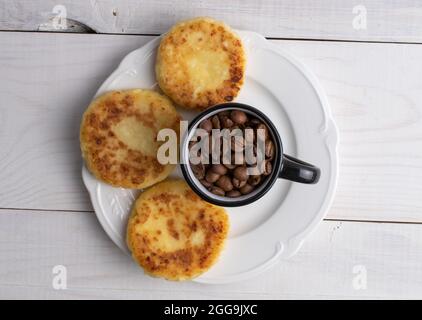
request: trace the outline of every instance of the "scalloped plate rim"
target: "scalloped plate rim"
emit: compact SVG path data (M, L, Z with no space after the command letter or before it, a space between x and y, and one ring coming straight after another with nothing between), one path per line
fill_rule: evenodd
M205 277L201 276L191 281L210 284L220 284L240 281L245 280L258 275L269 269L282 259L286 259L294 255L300 248L305 240L316 228L318 224L322 221L333 201L338 179L338 130L336 126L330 110L328 100L316 76L300 62L280 47L275 45L256 32L248 31L236 31L249 40L256 41L261 47L274 52L281 56L292 64L307 80L320 100L321 109L324 115L324 127L321 133L325 138L325 145L329 153L331 162L331 176L327 193L321 206L308 226L301 232L290 239L287 244L281 242L275 245L279 248L271 259L264 262L259 266L247 271L228 277ZM82 167L82 177L88 191L97 217L102 227L115 244L126 253L130 255L128 248L121 245L114 234L110 234L109 226L105 217L101 212L101 206L89 179L86 175L88 172L84 164ZM156 37L141 47L132 51L124 57L119 65L102 84L94 96L95 97L102 93L118 76L125 72L132 59L139 52L156 46L161 37Z

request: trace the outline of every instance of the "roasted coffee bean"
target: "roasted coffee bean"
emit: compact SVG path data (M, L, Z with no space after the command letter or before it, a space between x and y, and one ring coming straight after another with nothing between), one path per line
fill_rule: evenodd
M252 146L254 141L255 141L255 133L253 129L254 128L249 127L245 127L244 132L245 145Z
M221 176L216 182L216 185L222 189L226 192L230 191L233 189L233 185L230 178L226 175L223 175L225 176Z
M190 151L197 143L196 141L189 141L188 147ZM196 156L200 156L200 152L199 149L197 149ZM195 148L197 148L196 146Z
M210 189L210 193L211 192L219 196L224 196L225 194L224 190L218 187L214 186L213 185Z
M208 142L208 153L211 154L212 152L212 146L213 148L212 143L212 138L211 136L207 136L206 139ZM205 149L205 144L204 147Z
M262 142L258 142L258 145L256 146L254 146L254 153L256 156L258 162L265 160L265 144L263 144L263 140Z
M211 170L216 173L220 175L225 175L227 173L228 169L222 164L213 164L210 169Z
M274 142L269 135L269 128L261 121L257 118L248 116L245 112L238 110L220 112L209 118L202 121L198 127L208 132L208 136L202 137L198 137L198 141L209 142L209 151L212 157L213 162L220 161L220 164L206 164L204 163L197 165L190 164L192 171L196 178L200 180L201 184L211 192L219 196L234 197L238 197L244 194L249 194L263 182L264 177L272 173L273 169L272 167L275 154L275 147ZM265 157L265 161L260 164L260 168L256 167L257 153L257 133L260 129L264 130L264 137L261 137L265 143L263 153L260 157ZM212 129L223 129L230 129L231 136L226 136L228 140L223 142L223 137L213 143L213 140L211 135ZM204 160L210 155L204 153L204 147L201 154L197 154ZM188 146L190 150L197 142L190 141ZM252 159L246 159L247 156L252 156Z
M212 134L209 138L209 146L210 154L217 155L217 152L222 150L222 140L221 136L220 138L214 137Z
M234 123L233 122L229 117L225 116L221 118L220 117L220 122L222 127L227 129L232 127Z
M248 175L247 168L244 166L237 166L233 171L233 176L237 179L243 181L247 180L248 179Z
M220 120L225 117L229 117L231 112L228 110L224 111L220 111L217 115L219 116Z
M257 186L261 181L261 176L259 175L252 175L252 177L251 175L247 181L249 185L250 184L252 186Z
M229 152L224 153L222 152L221 158L221 162L224 166L230 170L234 169L236 167L235 160L233 153L230 152L230 149Z
M251 193L254 189L254 187L249 184L246 184L241 188L239 190L243 195L246 194Z
M252 166L248 168L249 174L250 176L261 175L263 171L263 164L264 164L263 162L261 166L258 165Z
M239 110L235 110L231 112L230 117L231 119L234 123L242 125L246 123L248 119L248 118L245 112Z
M238 189L243 187L247 182L248 181L244 180L242 181L235 178L232 178L232 181L233 187Z
M205 178L207 182L212 183L216 182L220 177L220 175L210 170L209 169L206 173Z
M243 151L245 146L244 139L242 136L231 136L231 151L234 152L241 152Z
M227 165L232 164L233 164L232 159L232 152L231 154L230 150L224 150L224 147L221 153L221 158L220 160L223 165L227 167Z
M257 163L257 159L256 155L257 155L256 149L256 145L253 145L253 147L249 147L246 149L245 150L245 163L251 166L256 164Z
M200 181L203 186L207 188L210 188L212 185L213 184L209 182L204 179L201 179Z
M233 152L231 155L231 164L234 164L235 166L244 165L246 164L245 160L245 156L244 156L243 152Z
M274 145L272 141L270 140L266 140L265 145L265 156L270 159L273 159L274 154L275 150L274 149Z
M236 164L223 164L227 169L232 170L236 168Z
M211 131L213 127L213 126L212 122L208 119L203 120L200 124L199 127L200 128L208 132L212 132Z
M220 129L221 127L220 119L219 119L218 115L216 115L212 117L211 120L212 124L214 129Z
M242 195L240 191L236 190L232 190L228 192L225 194L228 198L229 197L233 198L238 197Z
M250 120L249 118L248 124L253 127L255 127L260 124L261 124L261 121L259 119L255 118L251 118Z
M195 176L199 179L203 179L205 176L205 166L201 163L195 165L193 164L191 164L191 168Z
M256 131L257 132L256 134L257 138L261 138L265 140L269 138L268 135L268 129L266 125L262 123L261 122L258 126L257 124ZM261 129L262 131L262 132L260 131Z
M271 174L272 170L272 165L270 160L266 160L265 163L263 175L265 175L266 176Z

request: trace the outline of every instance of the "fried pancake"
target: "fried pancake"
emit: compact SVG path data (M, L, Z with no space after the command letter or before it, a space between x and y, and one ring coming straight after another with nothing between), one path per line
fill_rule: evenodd
M163 165L157 161L157 151L162 142L157 141L157 133L164 128L170 128L179 133L180 117L172 103L169 99L153 91L147 90L135 89L133 90L108 92L94 100L83 115L80 132L80 141L82 153L88 168L97 178L114 186L128 188L145 188L165 179L176 166L171 164Z
M178 281L190 279L200 275L212 266L216 261L223 247L227 236L229 224L225 209L208 203L203 200L191 190L184 180L167 180L152 187L141 194L134 205L127 229L127 243L133 257L144 270L150 275Z
M245 68L245 54L241 40L227 25L209 18L197 18L176 24L162 39L158 50L156 66L156 75L158 83L164 93L168 96L177 104L186 108L203 109L218 103L232 101L238 94L244 80Z

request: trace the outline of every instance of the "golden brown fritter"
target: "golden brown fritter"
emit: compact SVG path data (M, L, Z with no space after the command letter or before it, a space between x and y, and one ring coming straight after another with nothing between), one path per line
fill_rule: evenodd
M127 234L127 243L133 257L148 274L170 280L185 280L193 278L203 273L215 263L224 245L229 226L228 218L225 209L208 203L203 200L191 190L184 180L167 180L152 187L141 194L137 200L128 223Z
M179 133L180 117L173 105L169 99L153 91L147 90L135 89L131 90L109 92L94 100L83 115L80 132L80 141L82 153L88 168L97 178L114 186L129 188L145 188L165 179L171 173L175 165L161 165L157 159L157 151L162 142L157 141L157 134L161 128L170 128Z
M227 25L209 18L197 18L176 24L162 39L158 50L156 66L156 75L158 83L164 93L170 97L176 104L188 108L203 109L219 103L232 101L238 94L244 80L245 72L245 54L241 40Z

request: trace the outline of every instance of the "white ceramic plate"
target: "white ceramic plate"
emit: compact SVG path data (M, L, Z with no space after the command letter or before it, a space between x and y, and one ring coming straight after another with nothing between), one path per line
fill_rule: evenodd
M277 46L268 41L263 37L253 32L239 31L247 51L248 60L245 84L239 96L236 100L256 107L266 114L275 124L283 141L284 152L320 167L322 175L317 185L306 185L279 179L268 193L255 203L243 207L227 208L230 218L230 232L226 247L216 265L212 269L193 281L207 283L224 283L243 280L261 273L282 259L290 257L297 252L306 237L315 229L326 213L332 201L336 185L338 166L337 148L338 134L330 113L326 97L312 74L303 66ZM125 241L126 225L129 213L138 191L112 187L95 179L84 167L83 172L83 180L90 194L93 206L101 224L109 236L123 251L128 252ZM136 88L157 88L154 72L155 55L160 39L156 38L141 48L132 52L125 57L119 66L102 85L98 91L98 95L110 90ZM179 110L185 119L190 119L195 115ZM178 169L173 175L182 177Z

